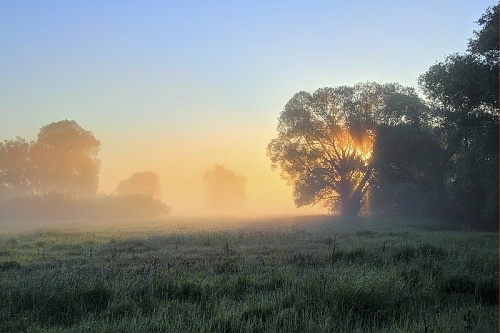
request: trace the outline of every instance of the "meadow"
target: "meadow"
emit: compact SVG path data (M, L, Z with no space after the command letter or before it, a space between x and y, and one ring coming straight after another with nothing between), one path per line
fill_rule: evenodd
M105 224L89 223L32 226L25 229L9 226L0 227L0 332L385 332L454 332L498 332L498 233L453 229L441 220L400 218L338 218L329 216L285 217L264 219L184 219L176 218L138 223Z

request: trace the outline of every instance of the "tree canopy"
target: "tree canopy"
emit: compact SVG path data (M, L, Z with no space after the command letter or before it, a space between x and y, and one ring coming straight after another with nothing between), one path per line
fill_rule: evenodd
M30 143L19 137L14 140L5 140L4 142L0 142L0 200L6 200L27 195L32 192L31 181L32 183L30 165Z
M156 199L160 200L162 197L162 195L160 183L160 179L158 175L150 171L146 171L142 172L136 173L130 177L120 182L116 190L117 195L131 195L138 194L150 196Z
M469 40L467 52L463 54L454 54L446 57L444 61L432 65L427 72L420 76L419 83L432 105L436 111L436 133L439 141L445 150L446 166L445 180L448 206L460 216L470 220L484 219L498 222L498 94L499 88L498 72L498 32L499 28L498 5L488 8L478 22L482 29L474 32L474 37Z
M31 164L33 175L33 187L38 193L55 192L68 192L80 197L91 197L95 195L98 187L98 177L100 166L100 162L97 158L100 148L100 141L95 138L92 132L85 130L73 120L64 120L57 122L51 123L42 127L38 135L37 141L33 143L30 149Z
M302 91L294 95L285 106L278 119L278 136L268 144L268 153L273 169L280 168L282 178L293 186L294 199L297 206L321 204L344 215L358 215L363 205L365 196L372 183L377 161L374 151L378 126L383 123L396 124L419 122L421 118L415 116L423 105L413 89L394 84L361 83L351 87L345 86L318 89L312 94Z

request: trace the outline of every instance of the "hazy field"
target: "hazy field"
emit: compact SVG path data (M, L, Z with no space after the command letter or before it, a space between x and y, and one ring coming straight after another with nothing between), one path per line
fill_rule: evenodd
M367 218L345 219L321 216L301 217L284 217L263 219L189 219L171 218L164 221L99 225L91 223L27 227L5 226L0 228L0 332L420 332L498 332L498 233L451 231L441 221L420 219L385 219Z

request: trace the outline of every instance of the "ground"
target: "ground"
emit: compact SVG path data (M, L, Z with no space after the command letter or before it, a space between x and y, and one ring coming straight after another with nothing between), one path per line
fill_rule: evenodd
M13 225L0 227L0 332L454 332L498 332L498 232L451 231L450 224L430 219L342 218L327 216L281 217L255 219L216 218L206 219L171 218L160 221L123 222L119 223L89 222L29 226L22 229Z

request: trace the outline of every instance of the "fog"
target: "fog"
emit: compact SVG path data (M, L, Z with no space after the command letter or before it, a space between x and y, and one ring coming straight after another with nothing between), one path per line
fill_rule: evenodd
M279 171L272 172L269 159L266 155L266 146L275 134L276 121L271 118L267 127L239 126L220 128L216 126L212 128L197 129L192 132L180 129L175 132L165 132L155 126L133 131L127 135L108 131L98 128L93 131L96 137L100 138L102 145L99 157L102 162L99 177L99 193L110 193L115 191L119 183L136 172L151 171L159 176L162 196L162 200L171 207L170 216L204 216L225 215L227 212L214 210L213 206L208 203L206 197L207 183L204 179L206 172L215 165L221 165L246 178L245 187L246 203L236 209L232 209L229 214L243 216L286 214L315 214L327 212L320 207L305 207L297 209L294 204L292 194L292 187L287 185L280 177Z

